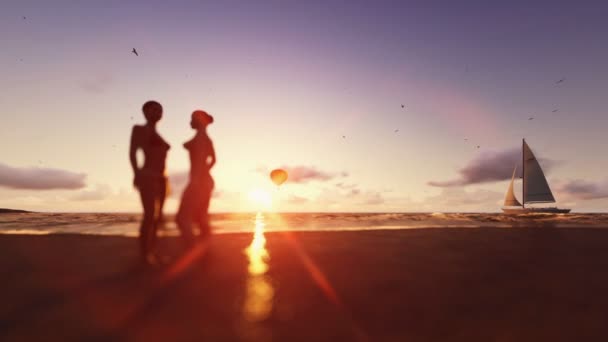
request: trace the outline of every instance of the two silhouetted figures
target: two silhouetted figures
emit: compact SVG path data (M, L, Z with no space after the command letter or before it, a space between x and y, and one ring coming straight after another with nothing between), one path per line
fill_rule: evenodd
M158 133L156 127L162 117L163 109L159 102L149 101L143 105L142 111L146 120L146 125L134 125L132 132L129 153L131 165L134 172L134 185L139 191L143 209L143 217L140 228L139 242L142 259L149 264L157 264L160 260L156 244L158 227L164 223L163 210L165 199L168 193L169 185L165 170L166 159L170 146ZM213 122L213 117L202 110L197 110L192 113L190 126L197 131L196 136L184 144L189 153L191 162L190 179L183 193L176 219L177 224L187 247L193 247L196 243L209 238L211 233L209 223L208 210L211 196L214 186L214 182L210 172L216 161L214 148L211 140L207 134L207 126ZM140 148L143 152L144 159L143 166L138 165L137 152ZM199 227L198 240L194 233L194 223Z

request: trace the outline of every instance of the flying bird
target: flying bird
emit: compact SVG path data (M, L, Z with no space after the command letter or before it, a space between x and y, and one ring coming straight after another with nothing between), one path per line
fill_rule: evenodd
M22 19L25 20L26 20L26 16L23 16Z
M481 147L478 145L475 147L478 149Z
M396 133L399 132L399 129L397 129L393 131Z
M139 56L137 50L134 48L133 47L132 53L136 55L137 56Z
M563 83L565 80L565 78L563 78L555 82L557 84Z
M555 109L551 112L554 113L558 112L558 109Z
M345 139L347 137L343 135L342 138Z
M401 103L401 108L405 108L406 107L402 104Z
M533 120L534 120L534 117L530 117L528 120L528 121Z
M464 138L464 141L468 141L468 138Z

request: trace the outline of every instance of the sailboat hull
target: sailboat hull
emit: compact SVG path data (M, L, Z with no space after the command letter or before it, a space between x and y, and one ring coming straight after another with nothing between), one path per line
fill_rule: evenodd
M572 210L570 209L562 209L554 207L550 208L502 208L503 212L506 214L518 214L541 213L551 213L555 214L562 213L568 213Z

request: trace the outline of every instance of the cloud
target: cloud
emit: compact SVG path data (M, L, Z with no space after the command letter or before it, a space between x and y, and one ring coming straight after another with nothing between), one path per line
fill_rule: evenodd
M608 198L608 181L598 182L594 182L582 180L573 180L560 184L556 187L556 191L562 196L585 200Z
M357 207L362 206L364 207L385 204L386 200L380 191L376 191L372 189L361 189L358 185L354 184L337 183L333 185L337 188L331 187L324 187L315 202L329 205L338 204L345 207Z
M365 197L363 204L370 205L377 205L384 204L385 200L382 196L380 192L368 192L362 195Z
M331 173L319 170L313 167L303 166L293 166L295 167L284 166L283 168L288 174L288 181L295 183L306 183L310 181L327 181L335 178L341 175L339 174Z
M458 171L460 175L456 179L445 181L431 181L426 184L437 187L452 187L495 182L511 179L512 175L513 169L516 164L521 172L521 148L515 148L500 151L493 151L483 152L478 156L473 159L464 167ZM547 159L540 159L540 162L545 172L549 171L557 162Z
M349 184L341 182L337 183L336 182L335 186L340 189L346 190L350 190L355 189L358 187L356 184Z
M321 171L314 167L308 166L282 166L281 169L285 170L288 174L288 182L299 184L307 183L313 181L318 181L323 182L332 180L332 179L348 177L348 172L338 172L340 173ZM270 170L264 167L260 167L256 169L256 171L263 174L269 174Z
M80 189L85 187L85 182L86 174L82 173L77 173L60 169L32 167L26 168L13 167L0 162L0 186L16 189L41 190L62 189Z
M484 205L493 206L501 203L504 197L504 193L490 190L478 189L471 191L466 191L462 188L451 188L447 189L442 189L439 195L427 197L425 201L430 204L434 204L442 208L454 208L471 206L471 208L475 208L480 205Z
M75 201L92 201L103 200L112 194L111 187L107 185L103 184L101 185L96 185L95 189L89 190L85 190L70 198Z
M405 194L386 197L383 209L385 211L389 211L424 212L434 211L457 212L475 212L484 211L495 212L500 209L504 197L504 193L495 191L482 189L468 190L463 187L455 187L451 188L442 188L438 194L432 195L419 199L413 199Z
M287 200L288 203L297 205L302 204L309 202L309 201L307 198L294 195L290 195Z

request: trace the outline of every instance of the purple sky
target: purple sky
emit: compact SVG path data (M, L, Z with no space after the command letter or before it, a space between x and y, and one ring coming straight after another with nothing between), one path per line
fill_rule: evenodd
M211 209L218 211L251 210L246 194L254 188L272 188L263 170L281 166L334 176L288 185L274 196L277 210L388 211L499 210L507 181L468 183L456 189L429 185L446 184L462 175L462 171L519 148L523 136L540 157L556 162L546 174L560 204L580 210L604 210L608 201L605 148L608 119L605 108L608 74L608 6L605 2L527 1L495 2L479 1L186 1L171 3L164 1L97 1L4 1L0 13L0 78L2 82L0 140L0 206L39 210L90 211L139 210L127 159L128 135L132 125L142 121L140 105L153 98L165 105L165 116L158 129L171 144L169 172L179 176L189 165L181 145L192 133L187 125L190 112L198 107L210 111L217 120L209 130L218 151L218 164L214 172L219 193ZM63 177L39 188L15 185L17 174ZM510 174L513 165L500 165L498 174ZM81 188L56 188L55 184L82 184ZM177 193L167 206L175 208ZM129 53L133 47L139 51L139 57Z

